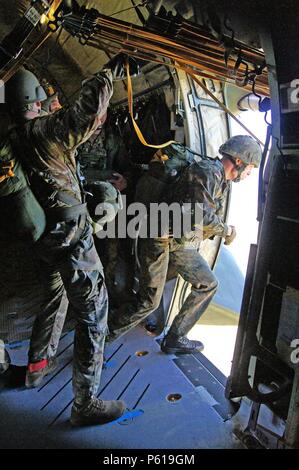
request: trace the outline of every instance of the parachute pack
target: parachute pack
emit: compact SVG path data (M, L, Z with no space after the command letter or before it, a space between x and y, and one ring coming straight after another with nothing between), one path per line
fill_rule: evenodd
M175 183L179 180L183 173L189 166L193 162L195 153L182 144L178 143L174 143L163 149L158 150L153 157L148 166L148 170L140 179L137 185L135 198L137 202L141 202L146 205L150 203L159 203L171 199L171 195L175 189Z
M35 242L40 238L44 231L46 226L46 217L44 211L37 200L30 187L26 173L21 162L21 147L16 129L12 129L8 135L4 144L2 144L0 151L0 206L1 230L5 235L14 239L16 238L31 243Z

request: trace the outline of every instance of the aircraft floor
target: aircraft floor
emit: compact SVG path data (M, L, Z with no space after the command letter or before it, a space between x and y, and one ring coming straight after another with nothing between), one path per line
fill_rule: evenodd
M207 360L199 353L193 356L174 356L161 353L157 340L146 334L142 327L138 327L123 337L106 347L105 354L107 363L103 371L99 396L103 399L124 399L128 408L127 419L100 426L84 428L71 428L68 420L72 403L72 363L73 333L66 334L62 337L59 348L59 367L54 374L46 377L40 389L27 390L23 388L14 390L2 389L0 404L0 448L82 448L105 449L207 449L241 448L241 444L236 439L231 432L230 411L223 394L224 388L223 377L218 376L216 368L209 370ZM25 364L28 342L24 342L20 345L11 345L9 351L14 363ZM180 394L182 399L171 402L166 399L171 394ZM140 352L148 351L146 355L136 355Z

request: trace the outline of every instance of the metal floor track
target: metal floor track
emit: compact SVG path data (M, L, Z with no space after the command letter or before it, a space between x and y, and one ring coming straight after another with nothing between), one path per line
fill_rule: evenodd
M224 397L224 377L212 370L208 372L206 359L200 354L192 356L163 355L155 338L148 336L142 327L138 327L121 338L106 347L105 354L107 363L103 370L99 396L103 399L124 399L128 409L126 419L104 425L85 428L71 428L69 418L72 401L72 363L73 333L68 333L62 337L59 348L59 367L53 375L47 376L39 389L2 389L0 403L0 448L83 448L106 449L211 449L237 448L241 447L231 432L231 423L227 420L230 410ZM9 352L15 364L25 364L28 342L11 346ZM170 394L182 397L177 401L167 401Z

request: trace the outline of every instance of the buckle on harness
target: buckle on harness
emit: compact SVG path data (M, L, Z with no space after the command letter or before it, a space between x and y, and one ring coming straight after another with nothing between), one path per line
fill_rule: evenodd
M14 159L7 162L1 162L0 165L0 183L6 179L10 178L15 176L13 169L15 164L15 160Z

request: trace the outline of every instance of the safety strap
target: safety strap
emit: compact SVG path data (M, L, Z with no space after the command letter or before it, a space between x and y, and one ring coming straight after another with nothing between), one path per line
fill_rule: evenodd
M206 94L212 98L216 103L250 135L264 148L264 143L246 126L212 93L199 79L192 69L186 67L182 65L179 62L174 65L172 65L175 69L184 71L188 75L204 90ZM141 131L134 118L133 107L133 96L132 83L129 66L129 61L126 65L128 88L128 103L129 111L136 134L142 144L148 147L160 149L177 142L172 140L160 145L152 145L147 143Z
M164 148L172 144L178 143L176 141L172 140L169 141L163 144L157 145L148 144L145 139L139 127L134 118L133 107L133 96L132 83L130 73L129 62L127 62L126 67L127 74L128 92L128 101L129 113L131 117L134 128L138 138L143 145L152 148L159 149Z

